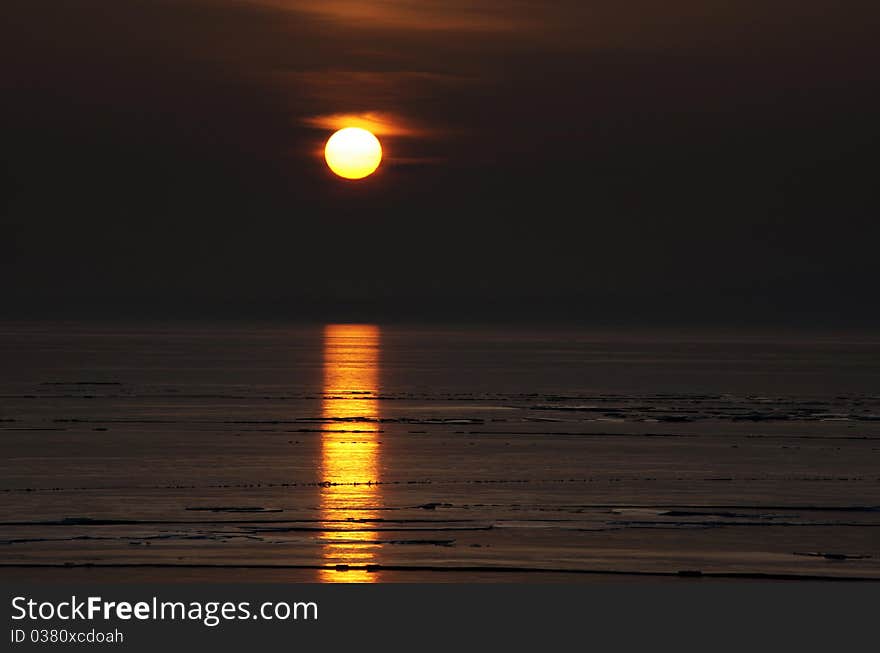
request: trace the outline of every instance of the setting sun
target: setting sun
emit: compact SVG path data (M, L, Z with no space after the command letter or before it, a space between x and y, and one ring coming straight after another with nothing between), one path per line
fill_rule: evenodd
M324 152L326 161L329 167L336 175L348 179L361 179L373 173L378 167L382 159L382 147L375 135L364 129L356 127L348 127L335 132L327 141Z

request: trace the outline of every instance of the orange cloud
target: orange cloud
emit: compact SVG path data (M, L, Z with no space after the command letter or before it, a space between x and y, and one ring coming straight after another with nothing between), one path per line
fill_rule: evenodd
M404 137L423 136L427 134L427 130L421 129L407 123L399 117L386 112L365 112L361 113L340 113L314 116L305 118L301 121L312 128L334 131L348 127L357 127L368 130L378 136L395 136Z
M336 21L342 21L349 25L412 30L443 30L492 32L515 29L516 23L511 19L509 8L504 4L499 4L494 0L247 0L252 3L274 6L285 9L310 13Z

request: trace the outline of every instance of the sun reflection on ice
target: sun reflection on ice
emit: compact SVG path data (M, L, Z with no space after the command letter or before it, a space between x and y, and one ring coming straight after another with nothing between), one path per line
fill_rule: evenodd
M368 572L364 567L375 562L377 549L374 519L378 517L377 508L380 504L378 432L379 408L379 365L380 331L378 325L327 325L324 330L324 368L322 409L323 427L321 453L321 478L324 484L321 491L320 508L325 530L322 536L324 564L335 568L320 570L320 580L324 582L373 582L378 580L376 572ZM353 567L342 573L336 569L340 564Z

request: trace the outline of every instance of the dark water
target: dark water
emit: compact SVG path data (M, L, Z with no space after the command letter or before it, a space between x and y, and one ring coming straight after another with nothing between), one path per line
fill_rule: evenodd
M0 537L4 574L62 579L74 573L124 580L171 573L176 578L354 581L548 579L606 578L582 572L675 574L684 570L711 574L880 578L880 339L862 335L737 336L713 334L398 328L363 325L302 327L92 327L81 325L14 324L0 329Z

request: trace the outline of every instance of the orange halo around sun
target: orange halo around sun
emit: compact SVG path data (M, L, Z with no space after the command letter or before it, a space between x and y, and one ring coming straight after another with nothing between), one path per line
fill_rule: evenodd
M325 146L324 154L327 165L336 175L346 179L361 179L375 172L382 160L382 147L375 135L368 130L357 127L348 127L336 131L328 140Z

